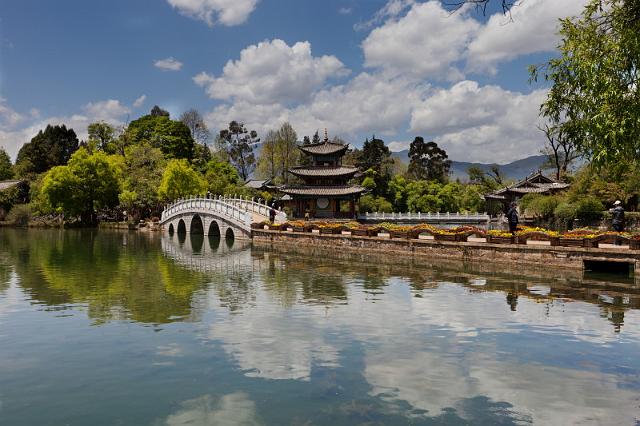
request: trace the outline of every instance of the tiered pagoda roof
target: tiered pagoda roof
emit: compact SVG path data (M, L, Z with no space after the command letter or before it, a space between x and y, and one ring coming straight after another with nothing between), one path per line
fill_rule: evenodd
M332 142L325 140L325 141L317 143L302 145L298 146L301 151L309 155L315 156L330 155L343 155L348 148L348 144L344 144Z
M294 175L302 178L309 177L326 177L330 178L337 177L349 179L356 174L358 170L356 167L346 166L329 167L327 166L311 166L307 167L299 166L289 169L289 172Z
M485 199L490 199L503 200L507 199L510 194L516 194L521 195L531 193L549 194L561 190L568 188L570 185L566 183L556 181L548 177L543 175L541 171L537 171L537 172L514 184L500 189L484 195Z
M281 191L289 195L308 196L321 196L323 197L356 195L361 193L366 189L357 185L342 185L320 186L313 185L315 186L290 186L281 188Z

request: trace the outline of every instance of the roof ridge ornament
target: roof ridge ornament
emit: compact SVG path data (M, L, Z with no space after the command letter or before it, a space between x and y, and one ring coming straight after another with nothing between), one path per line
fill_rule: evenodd
M328 132L326 127L325 126L324 133L324 142L327 143L328 141Z

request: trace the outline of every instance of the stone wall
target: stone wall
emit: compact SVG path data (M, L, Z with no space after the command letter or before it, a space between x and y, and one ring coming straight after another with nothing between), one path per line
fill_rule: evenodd
M262 230L254 230L252 236L254 244L258 246L263 245L277 247L285 245L332 248L338 250L366 252L383 254L392 259L396 257L401 258L412 257L428 259L442 259L472 263L486 263L490 262L535 267L567 268L581 271L585 265L583 260L632 263L636 270L640 270L640 251L625 249L581 248L558 247L527 245L479 243L471 242L451 242L411 239L396 239L339 235L328 235Z

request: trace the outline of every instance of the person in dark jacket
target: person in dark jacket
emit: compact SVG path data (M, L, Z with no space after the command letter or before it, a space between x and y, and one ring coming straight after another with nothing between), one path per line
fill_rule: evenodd
M512 202L506 214L509 226L509 230L513 235L516 232L518 223L518 217L517 204L514 202Z
M610 211L612 215L612 223L613 229L617 232L624 232L624 209L622 205L621 201L617 200L614 204L614 207Z
M273 205L270 208L269 212L269 216L270 222L275 223L276 211Z

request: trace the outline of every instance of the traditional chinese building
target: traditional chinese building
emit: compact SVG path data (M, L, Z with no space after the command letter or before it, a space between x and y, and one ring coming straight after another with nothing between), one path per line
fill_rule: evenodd
M546 195L551 195L568 188L570 184L556 181L542 174L539 170L516 183L483 195L487 203L487 210L491 211L506 210L510 203L518 200L528 193L534 193Z
M311 164L307 166L297 166L287 171L301 180L304 184L286 186L279 189L287 195L283 198L284 206L290 209L293 217L302 218L307 212L311 218L356 218L355 205L365 188L357 185L350 185L349 182L358 171L356 167L342 165L342 158L348 149L348 145L329 141L325 130L325 137L323 142L302 145L298 146L302 153L311 157Z

